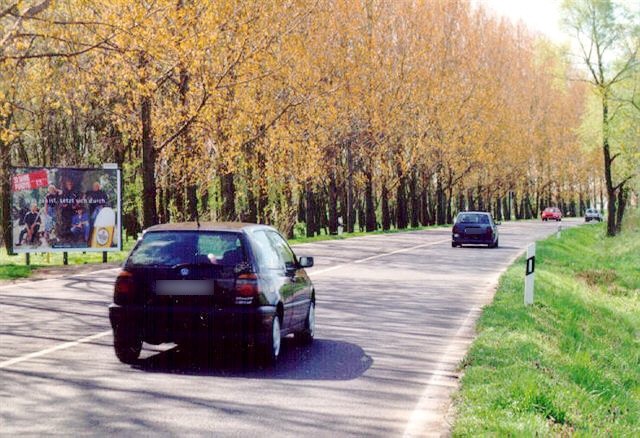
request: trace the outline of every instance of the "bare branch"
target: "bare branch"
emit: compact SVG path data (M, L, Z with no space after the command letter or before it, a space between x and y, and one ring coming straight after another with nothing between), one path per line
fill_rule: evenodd
M193 124L198 117L202 109L206 104L210 96L210 94L205 90L201 101L193 116L188 119L179 127L177 131L164 141L160 146L156 147L156 151L160 151L177 139L180 136Z

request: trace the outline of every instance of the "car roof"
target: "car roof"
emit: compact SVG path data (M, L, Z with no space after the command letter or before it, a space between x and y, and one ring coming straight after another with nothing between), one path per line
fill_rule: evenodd
M464 211L457 214L477 214L490 215L490 213L489 212L481 211Z
M273 227L258 224L238 222L180 222L176 223L169 223L156 225L148 228L144 232L173 231L216 231L239 232L250 231L254 229L273 229Z

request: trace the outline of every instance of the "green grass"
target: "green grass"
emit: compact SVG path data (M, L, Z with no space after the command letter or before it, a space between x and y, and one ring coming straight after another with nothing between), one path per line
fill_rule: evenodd
M24 254L12 256L7 255L3 247L0 251L0 280L7 280L30 277L35 270L46 267L59 266L63 266L63 257L62 253L32 253L31 258L30 265L26 265ZM296 244L329 240L337 240L376 234L382 234L422 230L435 227L419 227L401 230L395 229L384 231L344 233L340 235L331 235L323 234L312 237L307 237L301 236L289 240L289 243ZM94 253L68 252L68 261L69 265L87 264L96 264L102 262L102 252ZM123 262L136 241L130 238L129 241L125 241L123 251L108 253L108 262Z
M287 241L293 245L303 243L331 240L340 240L355 237L360 237L369 235L390 234L404 232L417 231L438 228L450 228L452 225L441 225L439 226L424 226L413 228L399 229L381 230L370 232L362 232L344 233L340 235L335 235L321 234L313 237L297 236Z
M478 323L478 335L463 363L464 373L461 389L455 400L457 413L453 436L501 435L514 436L562 435L593 436L638 436L640 424L640 221L636 213L628 223L623 234L615 238L606 238L604 224L589 225L564 231L560 240L553 237L537 244L534 305L527 308L523 305L524 262L522 258L503 275L493 303L485 309Z
M30 258L30 265L26 265L26 254L8 255L3 247L0 251L0 280L7 280L30 277L34 271L41 268L59 266L63 266L63 253L31 253ZM102 262L102 252L68 252L68 261L69 265L95 264ZM135 243L135 239L130 239L124 242L123 251L111 252L108 253L108 262L123 262L128 253Z

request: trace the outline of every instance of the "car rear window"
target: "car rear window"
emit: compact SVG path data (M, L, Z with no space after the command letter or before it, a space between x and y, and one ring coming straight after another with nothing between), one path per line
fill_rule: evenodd
M170 266L181 264L207 264L227 266L234 266L245 261L244 251L239 233L227 232L163 231L145 233L142 240L132 252L127 261L127 265L147 265Z
M488 215L483 214L479 214L468 213L464 214L459 214L457 221L459 223L467 223L486 224L490 223Z

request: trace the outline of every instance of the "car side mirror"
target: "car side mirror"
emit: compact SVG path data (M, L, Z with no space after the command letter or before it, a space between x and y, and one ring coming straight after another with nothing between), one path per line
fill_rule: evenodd
M310 257L304 256L299 258L299 266L302 268L308 268L313 267L314 263L314 261L313 257Z

